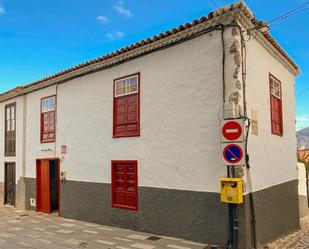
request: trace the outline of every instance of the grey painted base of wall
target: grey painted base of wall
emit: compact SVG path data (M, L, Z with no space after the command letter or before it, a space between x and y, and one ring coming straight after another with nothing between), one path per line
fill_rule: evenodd
M21 209L25 209L25 194L26 192L24 178L20 178L18 181L18 184L16 186L16 208Z
M163 235L183 238L205 243L226 246L229 238L228 209L227 205L220 203L219 194L215 193L200 192L144 187L139 187L139 204L138 211L132 211L111 207L111 193L110 184L82 182L76 181L69 181L61 184L60 199L60 216L114 226ZM255 231L257 244L261 245L299 229L299 207L298 202L297 179L253 193L253 199L256 221ZM250 196L245 196L244 204L236 207L239 221L238 249L247 249L252 248L252 233L250 203ZM30 198L35 198L35 178L25 178L25 202L26 209L36 209L30 206Z
M300 218L304 217L305 216L309 215L308 199L307 196L300 195L298 196L299 198L299 210Z
M220 203L219 194L176 190L145 187L139 187L139 204L138 211L132 211L111 207L111 190L109 184L92 183L69 181L61 185L61 216L69 218L76 218L88 221L114 226L122 227L145 232L149 232L161 235L179 237L209 243L220 245L226 245L228 238L227 224L228 220L227 206Z
M36 207L30 205L30 200L31 198L36 199L36 179L34 178L25 178L27 177L23 178L23 181L25 185L25 208L28 210L36 210Z
M300 229L299 216L298 193L298 179L294 180L259 191L253 193L252 198L254 207L255 219L255 226L256 242L257 246L263 245L280 237ZM254 231L252 228L250 202L250 198L247 194L245 197L244 203L238 211L240 225L240 247L238 248L245 249L252 248L253 235Z

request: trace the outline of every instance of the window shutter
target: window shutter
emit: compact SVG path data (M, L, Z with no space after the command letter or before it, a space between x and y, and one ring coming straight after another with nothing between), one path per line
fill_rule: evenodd
M41 141L42 143L53 142L55 141L56 117L56 96L50 96L52 97L43 98L41 101Z
M280 80L275 79L271 74L269 79L270 89L270 102L271 122L271 130L273 134L279 135L283 135L283 127L282 106L282 99L281 84Z
M119 97L114 97L114 137L137 136L139 136L140 132L139 108L139 93L131 94Z
M138 202L137 174L137 161L119 161L117 162L112 162L112 206L115 207L137 210Z
M130 95L126 97L127 99L127 103L126 124L126 128L127 134L133 134L131 135L138 134L139 129L139 125L138 108L138 103L139 103L137 94L133 94L135 95Z
M16 104L14 103L15 104L10 104L5 107L5 156L15 156L16 152Z

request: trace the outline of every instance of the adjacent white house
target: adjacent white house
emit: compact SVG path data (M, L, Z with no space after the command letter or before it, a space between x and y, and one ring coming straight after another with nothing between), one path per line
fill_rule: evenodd
M261 32L261 24L244 3L240 2L220 9L203 17L99 58L87 62L28 85L13 89L0 95L0 140L3 151L0 157L0 193L3 204L49 213L57 211L61 216L170 236L174 236L226 247L230 240L228 206L220 202L220 177L226 177L227 169L222 164L220 121L227 117L248 117L251 121L251 127L248 133L248 150L250 169L246 165L237 167L237 174L244 180L245 202L236 209L239 222L239 248L247 249L267 242L299 228L297 167L296 156L294 79L299 73L299 68L268 32Z
M308 188L308 173L303 163L298 162L297 164L298 166L298 179L299 183L298 187L299 201L299 209L300 217L303 217L308 215L309 213L309 207Z

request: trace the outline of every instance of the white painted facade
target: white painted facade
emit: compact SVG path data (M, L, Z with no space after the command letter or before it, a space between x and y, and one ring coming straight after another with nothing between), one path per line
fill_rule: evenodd
M228 54L230 47L235 40L232 35L232 28L227 28L224 37L226 48L225 74L226 84L223 90L223 74L221 30L212 31L190 40L134 59L119 65L29 93L0 104L0 116L4 117L4 105L13 101L17 102L17 141L16 158L0 158L0 162L3 166L5 161L16 161L17 181L21 176L36 178L36 159L60 158L61 171L66 171L67 180L104 183L111 183L111 160L138 160L138 178L139 186L209 192L219 192L220 188L219 179L226 176L226 167L222 165L220 126L222 116L224 92L229 95L233 93L235 86L231 87L231 75L234 71L234 56ZM296 158L294 74L252 37L246 44L246 63L247 67L246 84L246 102L249 119L253 108L258 112L259 136L249 135L248 152L250 156L252 191L256 191L289 181L297 178ZM141 137L113 138L113 80L137 72L141 74L141 113ZM56 142L40 144L40 110L41 98L57 94L57 111ZM281 80L283 101L283 137L271 135L269 87L269 72ZM67 145L67 154L61 155L61 145ZM0 135L2 148L4 147L4 132ZM0 170L0 180L4 182L3 171ZM0 122L0 130L4 130L4 122Z
M309 213L308 197L307 184L307 175L305 165L302 163L297 163L298 169L298 190L299 208L299 214L300 218L301 218L308 215Z
M218 179L226 174L226 169L221 164L220 150L221 152L218 112L222 106L222 85L218 84L221 80L221 44L217 42L220 37L220 32L216 31L211 33L159 52L148 55L113 68L72 80L57 87L52 87L31 93L27 95L27 116L26 177L35 177L35 159L61 157L61 170L67 171L67 180L106 183L111 183L111 160L138 160L138 174L139 186L143 186L213 192L219 192ZM120 77L140 71L141 77L141 137L116 138L112 137L113 121L113 80ZM57 93L57 120L56 143L40 144L40 99ZM67 154L62 157L61 152L61 145L67 145Z
M297 163L298 169L298 178L299 182L298 189L298 194L307 198L307 185L306 180L307 182L306 175L306 169L304 164L302 163Z
M259 135L255 136L250 133L248 143L248 150L250 157L252 184L253 191L257 191L278 184L297 179L296 137L295 114L295 101L294 78L296 77L253 38L246 43L247 57L247 88L246 86L247 109L248 115L251 119L251 109L257 110L258 116L258 123ZM282 95L283 129L283 136L273 135L271 131L270 100L269 85L269 72L281 81Z

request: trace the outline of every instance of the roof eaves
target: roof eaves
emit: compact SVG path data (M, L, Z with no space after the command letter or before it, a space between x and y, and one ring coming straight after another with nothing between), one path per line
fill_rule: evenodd
M223 7L200 18L161 33L150 38L145 39L128 46L92 60L90 60L42 79L18 88L18 90L13 89L4 93L0 94L0 102L34 91L50 86L54 84L61 83L77 77L80 77L89 73L101 70L148 53L184 40L194 35L198 32L209 29L225 22L228 23L234 15L241 13L252 22L256 21L254 14L251 11L243 2L236 2L236 3ZM288 62L292 64L295 69L298 70L297 65L293 61L274 39L268 34L264 34L265 38L286 58Z

